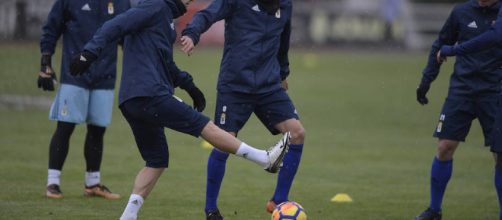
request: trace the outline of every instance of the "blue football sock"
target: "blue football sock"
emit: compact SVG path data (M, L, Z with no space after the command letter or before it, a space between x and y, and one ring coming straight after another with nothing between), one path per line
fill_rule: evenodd
M279 172L278 177L277 183L274 195L272 199L277 205L283 202L288 201L288 195L293 181L299 165L302 153L303 148L303 144L291 144L287 153L284 157L283 161L283 165Z
M433 161L431 170L430 189L430 203L429 208L434 211L438 212L441 211L441 207L444 194L448 183L452 174L452 169L453 165L452 160L446 161L440 161L435 157Z
M498 197L499 207L499 219L502 220L502 174L500 169L496 168L495 171L495 175L494 180L497 193Z
M207 167L207 175L206 198L206 204L205 209L206 215L210 211L214 211L218 209L217 206L217 202L218 196L223 178L225 173L226 162L230 154L213 149L209 157Z

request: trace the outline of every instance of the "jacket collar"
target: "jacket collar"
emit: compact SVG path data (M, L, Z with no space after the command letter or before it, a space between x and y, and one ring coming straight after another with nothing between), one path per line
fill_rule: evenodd
M173 14L173 18L175 19L181 16L186 13L187 10L186 7L181 0L164 0L169 6L170 7Z
M471 0L471 4L470 2L471 7L481 9L485 8L489 10L499 10L499 9L501 5L501 4L500 0L495 3L492 5L488 7L481 7L478 2L477 0Z

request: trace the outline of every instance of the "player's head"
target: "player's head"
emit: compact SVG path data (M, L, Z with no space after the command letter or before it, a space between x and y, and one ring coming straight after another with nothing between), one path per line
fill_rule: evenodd
M181 0L185 6L189 6L191 2L192 3L194 0Z
M279 8L280 4L280 0L258 0L258 2L262 8L263 7L269 14L272 14L276 12Z
M187 9L186 8L195 0L169 0L175 3L178 10L177 12L174 12L173 16L175 19L181 16L186 13Z
M498 1L499 0L478 0L478 4L482 7L487 7L492 5Z

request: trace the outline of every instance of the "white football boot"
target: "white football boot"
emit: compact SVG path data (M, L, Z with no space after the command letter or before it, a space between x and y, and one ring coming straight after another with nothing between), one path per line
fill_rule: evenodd
M267 150L267 155L269 159L269 163L267 167L263 168L268 172L273 173L277 173L281 167L284 156L287 152L289 147L291 137L290 132L286 132L283 136L279 141L279 142Z

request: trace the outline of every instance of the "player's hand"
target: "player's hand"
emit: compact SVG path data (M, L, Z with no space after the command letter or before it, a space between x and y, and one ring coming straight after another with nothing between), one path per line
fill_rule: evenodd
M441 63L444 61L446 61L446 57L451 56L455 56L456 54L455 46L445 45L443 45L438 52L437 57L438 62Z
M41 67L38 78L37 83L38 88L42 88L45 91L54 91L55 86L53 85L57 84L57 80L56 75L51 66L51 55L45 54L43 54L41 60Z
M429 84L425 84L421 83L416 90L416 96L418 103L422 104L420 105L424 105L428 104L428 98L426 96L427 93L430 88L430 86Z
M193 102L193 106L196 111L201 112L205 109L206 105L206 102L205 97L201 90L197 87L194 84L193 86L186 90L189 95L192 98Z
M437 62L441 64L444 62L447 62L447 58L448 57L442 56L441 51L438 51L436 57Z
M97 59L96 55L86 50L84 50L84 51L77 54L72 58L70 65L70 73L73 75L81 75L88 70L88 69L92 63L93 62Z
M182 36L180 40L181 42L182 48L181 50L186 54L189 56L193 53L195 46L192 39L190 37L186 36Z
M287 91L289 87L288 81L289 80L286 79L282 80L281 85L283 89Z

